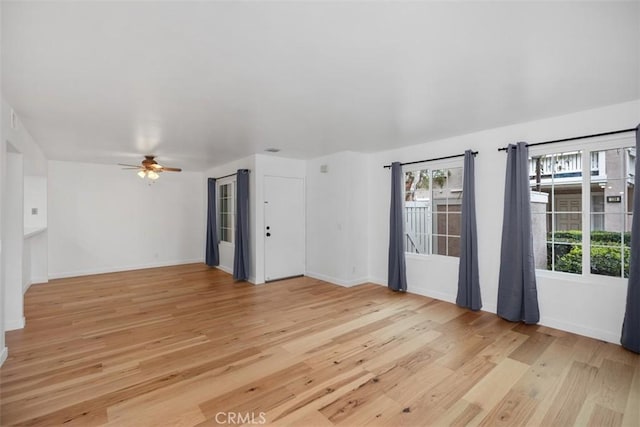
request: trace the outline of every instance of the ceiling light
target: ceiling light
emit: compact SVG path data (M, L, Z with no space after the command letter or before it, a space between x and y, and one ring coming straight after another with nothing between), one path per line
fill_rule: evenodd
M153 171L149 171L148 173L147 171L147 177L152 180L155 180L159 178L159 174Z
M137 173L137 174L140 178L144 179L146 176L146 172L142 170Z

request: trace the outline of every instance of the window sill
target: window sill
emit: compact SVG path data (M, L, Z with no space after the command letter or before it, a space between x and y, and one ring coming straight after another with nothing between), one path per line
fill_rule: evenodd
M627 286L628 279L624 278L608 276L592 275L594 274L582 275L554 271L542 270L536 269L535 273L536 275L536 279L548 279L587 285L606 286Z
M444 262L449 262L457 264L459 263L459 257L449 256L434 254L423 254L409 253L405 252L405 259L424 260L441 260Z
M28 227L24 229L24 239L30 238L47 230L47 227Z

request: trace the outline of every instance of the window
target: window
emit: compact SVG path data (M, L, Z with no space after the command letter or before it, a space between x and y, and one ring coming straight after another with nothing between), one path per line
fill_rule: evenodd
M562 151L549 154L534 154L529 158L530 165L531 203L534 253L536 268L546 270L585 275L590 274L602 276L628 277L634 179L635 149L618 140L605 143L594 143L582 149Z
M219 218L218 225L219 229L218 231L219 241L224 242L233 243L234 217L234 182L227 182L229 183L219 185L218 198L218 206Z
M462 184L463 172L462 167L451 167L435 169L418 169L405 172L405 252L421 254L433 254L460 257L461 208L462 198Z

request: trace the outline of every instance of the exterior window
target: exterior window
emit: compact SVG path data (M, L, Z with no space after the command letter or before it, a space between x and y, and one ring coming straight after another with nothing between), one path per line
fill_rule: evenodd
M583 150L540 155L530 157L530 174L534 255L537 269L579 274L591 274L628 278L634 178L632 167L635 163L635 150L631 147Z
M234 209L234 182L229 182L228 184L220 184L218 194L218 206L219 218L218 225L219 229L218 235L221 242L233 243Z
M463 171L461 167L435 169L419 169L405 172L405 251L409 253L426 254L433 254L460 257L460 243L462 188Z
M530 174L532 190L531 200L532 222L536 268L563 272L582 273L582 160L582 151L570 151L572 152L550 154L530 158ZM569 261L577 259L578 263L573 263Z

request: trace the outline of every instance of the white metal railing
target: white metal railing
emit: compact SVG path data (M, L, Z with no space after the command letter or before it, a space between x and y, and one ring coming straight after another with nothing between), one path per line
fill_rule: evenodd
M405 252L423 254L427 254L429 246L429 236L431 233L430 229L431 223L430 219L431 211L429 206L405 206L404 214L405 216Z
M549 181L552 176L556 179L578 177L582 176L582 152L572 152L566 153L540 156L540 171L542 182ZM590 175L593 177L605 177L605 151L590 152ZM535 180L536 176L536 167L538 159L536 156L529 159L529 175L531 180Z

